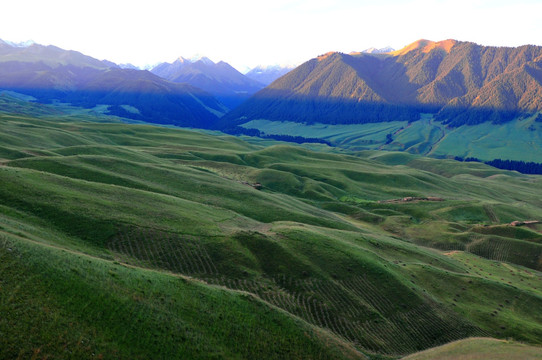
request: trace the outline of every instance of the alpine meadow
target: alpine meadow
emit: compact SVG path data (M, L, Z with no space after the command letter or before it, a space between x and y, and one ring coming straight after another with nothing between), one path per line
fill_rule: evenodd
M243 73L224 61L215 62L203 56L158 63L145 69L96 58L57 46L0 41L0 359L542 359L542 88L542 46L497 47L456 40L419 40L399 50L371 48L360 52L328 52L297 65L256 65Z

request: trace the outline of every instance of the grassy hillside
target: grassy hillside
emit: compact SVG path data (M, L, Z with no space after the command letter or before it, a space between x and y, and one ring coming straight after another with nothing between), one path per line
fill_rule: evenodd
M530 162L542 162L542 151L539 146L541 133L540 122L536 122L537 114L526 118L519 118L497 126L488 122L471 126L453 127L445 126L442 122L436 121L429 115L423 115L421 120L410 123L406 121L397 121L365 124L345 125L314 124L310 125L293 122L283 122L264 120L253 120L242 125L243 127L257 129L267 134L277 134L325 139L335 146L351 151L370 150L404 151L416 154L421 154L436 157L452 157L457 156L465 158L472 157L487 161L495 159L505 159Z
M534 347L519 343L488 338L473 338L462 340L445 345L440 347L415 354L405 357L404 360L423 360L427 359L460 360L492 359L499 360L506 360L519 359L523 360L540 359L542 356L542 351L539 347Z
M220 128L233 134L240 133L238 126L253 130L242 130L249 134L255 134L254 128L264 135L280 135L322 139L333 145L350 151L369 150L405 151L437 157L474 157L484 161L499 159L541 163L542 159L540 147L540 124L542 105L541 71L542 67L542 47L524 46L514 48L481 46L473 43L448 40L438 42L420 40L401 50L385 54L358 54L327 53L304 63L263 89L219 120Z
M412 154L371 151L348 154L318 152L290 145L243 141L238 138L149 126L94 122L90 116L73 118L29 110L24 114L0 114L0 309L0 358L9 358L309 358L396 358L460 339L483 336L521 341L542 346L542 316L535 310L542 306L542 225L535 223L519 226L509 225L514 221L542 220L542 178L497 170L484 165L423 158Z

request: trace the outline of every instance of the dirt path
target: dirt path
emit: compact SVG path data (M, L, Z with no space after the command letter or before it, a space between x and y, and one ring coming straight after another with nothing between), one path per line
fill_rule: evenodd
M437 127L440 132L440 135L438 139L431 145L425 155L430 155L431 153L434 149L444 138L446 134L443 128L439 125L437 125L435 124L433 119L431 119L429 123L430 125L435 127L436 129Z

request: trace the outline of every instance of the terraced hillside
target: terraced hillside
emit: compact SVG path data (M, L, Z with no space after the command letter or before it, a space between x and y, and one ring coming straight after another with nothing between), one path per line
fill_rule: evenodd
M403 153L373 151L347 154L308 150L304 147L141 125L98 123L87 117L60 117L41 111L39 115L1 113L0 119L0 358L241 358L396 358L460 339L476 336L514 339L536 346L542 345L542 317L537 310L542 304L542 225L541 178L498 170L481 164L429 159Z

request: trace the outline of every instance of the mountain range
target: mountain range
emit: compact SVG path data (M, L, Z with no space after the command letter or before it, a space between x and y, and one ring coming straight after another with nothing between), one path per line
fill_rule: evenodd
M542 152L537 146L542 120L542 47L529 45L514 48L481 46L471 42L419 40L399 50L373 48L348 54L332 52L314 58L293 69L278 66L258 67L244 75L223 61L216 63L205 57L188 60L181 57L172 63L162 63L147 71L135 69L132 65L101 61L75 51L68 51L52 46L0 42L0 88L32 96L41 102L60 102L90 108L104 105L107 113L146 122L212 129L238 134L272 137L289 141L316 141L353 150L377 149L406 151L439 157L473 157L488 161L501 159L541 162ZM504 133L508 138L506 142L501 141ZM353 125L358 127L339 128Z
M107 105L111 114L150 122L193 127L207 127L226 111L225 107L209 94L188 84L178 84L167 81L147 71L120 68L112 63L98 60L75 51L68 51L52 46L45 46L34 44L27 47L16 47L5 43L0 43L0 88L33 96L40 102L58 101L89 108L99 105Z
M402 49L389 53L355 53L351 55L336 52L328 53L306 62L261 91L227 116L230 121L261 119L310 123L344 124L392 121L396 120L417 121L424 112L434 114L436 119L449 126L456 127L466 124L471 125L488 121L497 124L506 122L518 116L532 114L542 110L542 46L524 46L513 48L481 46L473 43L448 40L438 42L420 40Z
M161 63L149 71L170 81L177 83L186 83L201 89L215 96L219 101L230 109L234 108L243 102L256 92L266 85L244 75L227 63L222 61L215 63L207 57L203 57L194 61L191 61L180 57L172 63Z
M205 59L180 60L154 69L160 75L49 46L0 43L0 359L261 359L368 360L476 358L523 360L542 357L542 177L514 172L471 161L475 147L491 159L504 156L537 161L524 166L542 169L542 116L540 110L540 47L494 48L450 40L439 42L421 40L399 51L324 54L288 72L232 110L213 95L234 88L246 83L226 64ZM209 92L190 84L169 81L181 75L210 86ZM204 131L168 126L148 126L148 122L223 131ZM225 131L253 136L227 136ZM287 144L282 139L306 144Z

